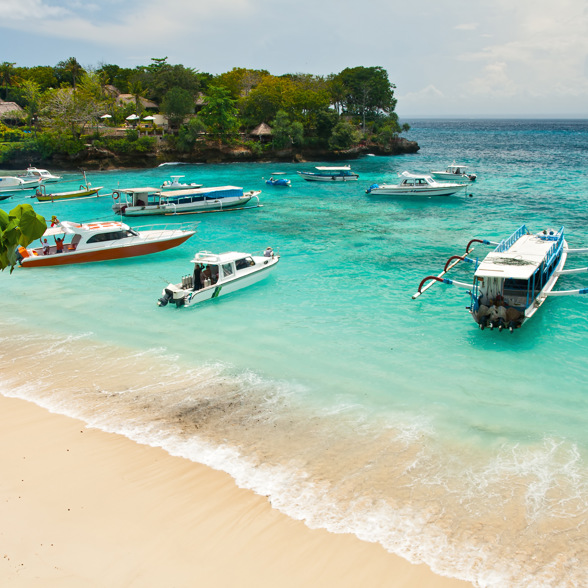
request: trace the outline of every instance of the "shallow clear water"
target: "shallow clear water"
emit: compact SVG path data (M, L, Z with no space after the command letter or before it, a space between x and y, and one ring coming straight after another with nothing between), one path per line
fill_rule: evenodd
M418 300L410 299L423 276L439 273L449 255L461 253L473 236L499 240L525 222L532 231L565 225L569 247L588 245L587 175L588 127L587 121L413 121L409 136L422 146L418 154L395 157L367 157L351 163L361 180L344 185L308 183L294 173L324 163L200 165L87 174L92 184L111 188L162 184L173 173L206 185L230 184L261 190L261 209L180 218L199 222L197 235L178 248L162 254L117 262L0 273L1 393L26 398L89 423L229 472L239 484L268 496L274 506L314 527L357 534L413 561L424 561L441 574L464 578L485 586L574 586L588 584L588 548L584 528L588 522L587 329L588 300L581 297L550 298L530 322L512 334L478 330L465 308L469 301L464 291L437 284ZM245 290L189 309L155 306L164 285L191 271L190 258L196 250L259 252L269 245L281 252L281 262L271 277ZM374 182L394 181L397 172L443 169L455 159L479 175L465 196L417 201L372 197L364 192ZM77 221L112 219L110 197L81 201L34 205L41 214ZM292 188L269 187L262 181L274 171L288 171ZM588 286L588 275L560 278L558 289ZM588 266L588 256L576 256L567 267ZM79 183L80 173L70 172L63 187ZM470 266L454 270L454 277L468 278ZM26 198L0 202L7 211ZM489 248L477 245L473 255L484 256ZM153 220L132 219L133 227Z

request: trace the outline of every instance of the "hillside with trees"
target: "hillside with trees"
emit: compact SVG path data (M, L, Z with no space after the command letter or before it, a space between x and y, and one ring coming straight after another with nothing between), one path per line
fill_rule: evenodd
M190 162L223 161L348 159L365 153L394 154L418 151L418 145L399 136L410 128L400 124L396 112L395 88L383 67L353 67L325 77L300 73L275 76L264 70L236 68L216 76L166 62L168 58L152 58L149 65L126 69L113 64L103 64L95 68L84 68L72 57L53 66L20 67L10 62L0 63L0 167L23 167L31 161L46 162L66 168L76 165L99 168L152 165L169 160Z

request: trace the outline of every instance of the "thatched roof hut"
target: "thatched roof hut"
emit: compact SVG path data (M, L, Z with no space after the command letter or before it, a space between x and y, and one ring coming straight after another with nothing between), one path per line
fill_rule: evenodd
M0 99L0 119L7 119L14 120L19 119L23 116L24 111L19 105L14 102L7 102Z
M132 94L119 94L117 98L117 103L120 105L135 104L135 96ZM157 110L159 107L157 104L143 97L139 97L139 101L144 109L153 109Z
M267 139L271 139L273 132L271 128L267 124L263 122L253 129L250 133L251 136L256 137L261 141Z

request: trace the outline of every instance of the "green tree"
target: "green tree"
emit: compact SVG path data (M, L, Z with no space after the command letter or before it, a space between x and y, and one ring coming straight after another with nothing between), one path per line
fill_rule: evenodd
M274 148L279 150L290 147L294 144L300 145L303 141L304 129L303 124L297 121L291 122L287 114L284 110L280 110L271 124L273 133L272 138Z
M36 131L39 116L42 104L42 95L38 84L31 80L24 80L21 84L21 90L23 98L25 101L25 111L27 115L27 122L28 126L34 126Z
M329 147L336 151L341 151L346 150L357 144L360 139L360 134L350 122L342 120L334 127L331 137L329 140Z
M35 66L30 68L18 68L18 74L21 79L25 80L29 80L37 83L42 93L46 91L46 90L56 88L59 84L59 83L55 74L55 69L50 66Z
M17 261L16 251L18 246L26 247L36 239L40 238L48 227L44 218L36 213L30 204L20 204L8 213L0 208L0 270L10 267L12 272Z
M78 80L85 72L84 68L79 63L75 57L71 57L66 60L59 62L55 68L55 74L59 83L63 85L64 84L72 86L75 92Z
M206 125L199 116L191 118L186 124L181 125L175 141L176 148L181 151L188 152L192 150L206 129Z
M0 81L4 89L4 100L7 97L8 89L12 84L16 71L14 67L17 64L5 61L0 64Z
M199 115L206 126L209 133L220 140L223 137L229 139L235 136L239 128L238 111L235 105L236 101L231 98L229 91L224 88L213 86L209 86L205 99L206 102Z
M362 121L362 127L365 133L366 120L373 120L381 113L388 115L395 111L396 101L393 90L395 86L389 82L388 75L385 69L381 67L356 67L345 69L336 76L336 81L342 85L344 96L342 104L345 112L349 114L360 116Z
M166 93L161 104L161 108L167 117L171 127L177 129L184 120L186 116L194 111L194 96L188 91L178 87L174 87Z
M270 75L268 71L264 70L255 70L244 68L234 68L230 71L219 75L214 78L214 85L223 87L229 91L233 99L237 100L242 97L246 97L261 81L266 76Z

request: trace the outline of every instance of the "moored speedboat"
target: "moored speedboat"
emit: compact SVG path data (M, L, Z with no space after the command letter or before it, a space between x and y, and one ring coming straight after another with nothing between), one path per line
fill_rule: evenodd
M316 168L319 172L306 172L302 171L296 172L307 181L336 182L356 181L360 176L356 173L350 171L350 166L317 166Z
M568 254L588 253L588 248L569 249L565 240L563 226L558 232L546 230L532 235L523 224L519 229L499 243L483 239L473 239L469 242L463 255L455 255L449 258L443 271L438 275L424 278L413 298L417 298L436 281L469 289L471 303L468 309L476 323L483 329L489 327L508 328L511 332L533 316L549 296L588 294L588 288L560 291L552 291L560 275L587 272L588 268L564 270ZM466 283L442 277L461 261L475 264L473 283ZM473 243L497 245L481 263L468 256L471 252Z
M449 182L471 182L476 181L477 175L472 173L467 173L467 165L453 163L447 167L445 171L431 171L430 174L435 180Z
M189 189L194 188L201 188L202 184L180 182L180 178L186 177L182 175L172 175L171 180L167 180L162 183L161 189L166 191L181 190Z
M254 198L259 202L260 191L252 191L244 192L242 187L228 186L213 187L170 191L164 191L154 188L135 188L115 190L112 194L114 202L112 208L115 213L125 216L168 215L214 211L218 211L242 207Z
M180 283L170 284L163 290L162 295L158 302L158 306L165 306L170 302L178 306L192 306L200 302L233 292L255 283L266 277L275 267L281 258L268 247L262 256L255 256L250 254L238 252L230 252L219 254L215 254L208 252L199 252L191 261L195 264L193 273L183 277Z
M63 177L52 174L48 170L44 169L39 169L35 167L29 166L26 171L26 174L19 176L26 180L33 179L40 179L43 183L58 182Z
M0 176L0 192L8 192L36 189L40 184L41 180L37 178L35 179L26 179L14 176Z
M373 195L396 196L449 196L465 189L466 185L462 183L453 183L437 182L429 175L412 174L406 171L399 175L400 179L399 184L372 184L365 192Z
M67 221L60 221L54 218L51 227L46 230L41 240L41 246L29 249L19 248L21 267L43 267L121 259L159 252L178 246L194 235L196 231L194 225L183 227L176 225L172 229L165 226L156 226L132 228L122 222L92 222L83 224ZM53 237L54 243L49 243L46 237Z

